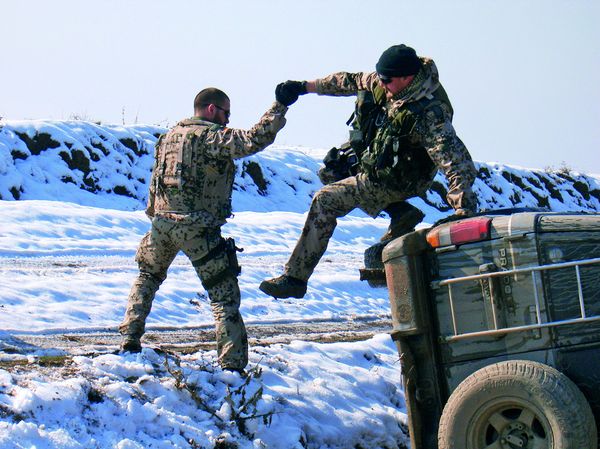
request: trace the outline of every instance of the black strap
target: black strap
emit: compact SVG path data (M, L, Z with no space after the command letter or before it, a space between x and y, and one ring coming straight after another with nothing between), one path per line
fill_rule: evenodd
M221 271L209 278L202 281L203 286L207 290L217 285L229 277L237 277L241 272L241 268L238 263L236 255L236 252L242 252L244 249L236 247L234 239L230 238L225 239L221 238L220 242L203 257L192 261L192 265L195 267L199 267L211 260L218 257L223 254L227 254L228 266Z
M220 242L213 248L204 256L191 262L194 267L198 267L203 265L209 261L215 258L225 251L226 242L225 239L221 238Z

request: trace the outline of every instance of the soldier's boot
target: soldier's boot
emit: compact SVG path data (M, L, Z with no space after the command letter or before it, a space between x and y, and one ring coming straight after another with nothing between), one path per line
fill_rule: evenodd
M417 208L411 205L407 202L400 202L391 204L384 209L390 216L390 224L385 234L381 237L380 242L388 241L406 234L415 230L415 226L423 220L424 214Z
M291 297L296 298L302 298L306 294L307 288L307 282L297 278L285 274L278 277L263 281L258 288L267 295L277 298L287 298Z
M140 339L132 336L126 335L128 336L124 336L120 346L120 353L124 353L128 352L133 353L137 353L141 352L142 348L141 344Z

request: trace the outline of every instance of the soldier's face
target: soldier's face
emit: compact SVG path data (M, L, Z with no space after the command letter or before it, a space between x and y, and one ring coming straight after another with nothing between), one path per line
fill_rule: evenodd
M407 87L411 83L414 78L414 74L410 76L396 77L391 77L385 80L385 84L380 78L380 84L386 91L388 99L390 98Z
M226 101L221 105L214 105L214 112L213 121L221 125L226 125L229 123L230 111L230 101Z

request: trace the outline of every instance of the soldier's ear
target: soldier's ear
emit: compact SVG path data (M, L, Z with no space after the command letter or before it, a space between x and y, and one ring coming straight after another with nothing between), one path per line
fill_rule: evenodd
M201 118L209 121L213 119L217 110L214 104L206 104L208 105L203 105L200 109L196 110L195 115Z

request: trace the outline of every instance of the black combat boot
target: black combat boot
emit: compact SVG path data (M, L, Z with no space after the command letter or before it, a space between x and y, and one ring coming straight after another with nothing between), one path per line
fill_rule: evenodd
M417 208L404 201L388 205L384 210L390 217L390 224L387 231L380 239L382 242L391 240L413 231L414 231L416 225L422 221L425 215Z
M258 288L266 294L278 298L287 298L291 297L298 298L302 298L306 294L307 288L307 282L291 276L283 275L272 279L263 281Z

